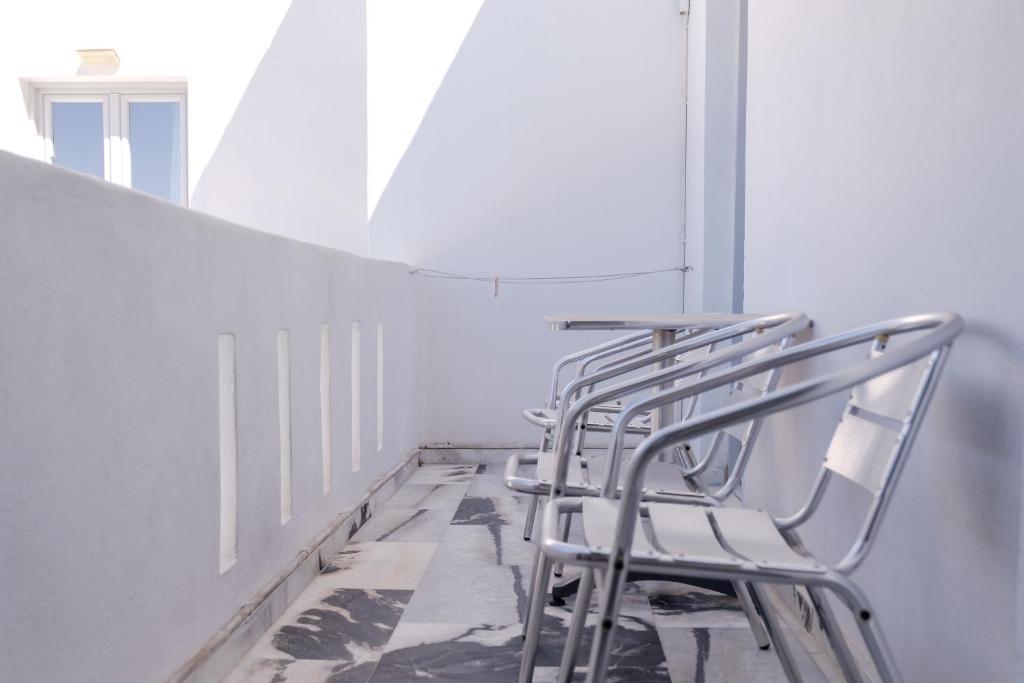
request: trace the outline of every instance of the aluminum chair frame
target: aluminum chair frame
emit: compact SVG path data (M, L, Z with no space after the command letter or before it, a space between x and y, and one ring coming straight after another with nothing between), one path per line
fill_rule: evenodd
M553 366L551 388L545 407L541 409L523 409L523 416L529 422L543 429L538 453L547 453L560 421L560 416L548 419L545 414L555 410L561 403L561 395L572 389L575 397L592 392L596 384L650 365L660 365L684 352L673 352L679 348L700 348L687 345L687 341L714 328L686 328L682 337L672 345L657 349L653 348L653 331L646 330L612 340L562 357ZM611 432L614 424L591 423L586 415L578 426L580 432L574 435L574 450L582 456L584 436L583 430L589 429L596 432ZM650 415L637 414L634 421L626 423L626 433L648 435L650 431ZM540 500L534 495L530 503L524 525L523 538L530 541ZM577 371L571 384L560 393L559 380L561 371L573 363L577 363ZM515 490L530 494L534 493L530 480L514 477L516 481L508 485ZM621 406L599 403L592 406L588 412L615 413L621 411ZM512 468L517 471L520 464L537 465L537 456L523 455ZM591 364L611 357L595 369L593 381L585 381ZM548 495L546 489L538 495Z
M651 331L640 331L569 354L559 359L553 366L551 388L543 409L523 409L523 417L530 423L543 429L538 452L545 453L552 444L552 436L557 425L557 419L548 419L545 415L556 408L560 400L559 381L562 370L575 363L577 367L575 378L584 376L592 363L610 358L597 368L599 372L613 367L620 362L628 362L649 353L653 343L653 337ZM539 500L534 496L529 505L523 531L523 540L531 540ZM595 407L593 412L603 412L611 414L620 410L621 406L602 405ZM612 426L592 425L594 431L611 431ZM649 426L647 429L628 429L632 433L650 434ZM629 352L626 356L614 357ZM532 464L537 464L535 455Z
M752 319L714 330L688 334L673 344L574 379L562 391L562 400L558 402L553 448L559 455L559 468L567 470L571 443L569 434L575 440L576 432L591 428L586 422L587 414L603 404L686 377L696 372L703 372L719 364L732 361L743 355L793 336L811 323L803 313L785 313ZM613 380L629 372L653 366L695 350L731 340L743 335L760 331L759 339L749 340L730 348L728 356L716 355L717 360L712 362L703 360L677 364L594 391L596 385ZM532 479L518 476L518 467L513 470L512 463L518 457L518 464L536 464L529 456L512 456L506 469L506 484L514 490L525 493L546 495L550 491L549 487ZM558 478L564 487L564 472ZM565 424L572 429L561 429ZM561 490L554 495L564 495Z
M613 377L595 378L599 373L575 380L563 390L563 401L559 408L559 429L556 434L554 450L557 458L555 475L551 483L518 477L517 469L526 459L522 456L511 455L506 468L505 482L510 488L555 499L565 495L598 496L604 491L616 491L610 475L604 487L569 487L566 482L570 457L579 452L567 434L583 433L579 426L585 423L587 413L593 406L703 373L720 366L737 362L745 356L787 341L809 326L810 322L804 313L782 313L744 321L716 330L688 336L682 340L646 356L643 360L650 364L704 347L712 347L751 334L751 338L715 351L698 360L674 365L585 394L570 405L566 398L575 396L599 381ZM552 565L538 547L533 564L524 631L525 638L519 681L531 681L540 637L540 625L544 599L547 593ZM691 492L644 491L644 499L674 503L684 500L714 504L715 500L705 495L696 484ZM754 605L742 584L733 584L760 646L768 646L768 633L762 632ZM564 541L568 536L569 524L566 520L558 536ZM620 425L618 433L613 433L614 443L622 444L623 429ZM656 405L684 400L667 398ZM641 410L631 404L630 416ZM609 476L614 467L613 457L609 463ZM668 397L669 391L663 391L655 395ZM685 476L690 470L684 467L682 471ZM695 399L697 393L685 397Z
M910 316L869 326L795 347L763 359L757 359L672 390L673 398L679 399L750 376L874 340L871 356L866 360L806 380L756 399L660 430L643 441L630 459L611 548L595 548L567 543L552 533L562 516L580 511L583 499L565 498L550 501L546 507L541 547L546 557L588 568L604 575L600 613L589 664L587 682L604 682L626 577L631 567L642 567L645 572L749 581L761 605L770 636L787 678L795 682L802 679L761 583L775 583L806 587L845 677L856 682L863 679L826 597L832 591L850 610L882 681L900 681L898 669L867 597L849 576L861 563L871 547L930 402L953 341L963 328L961 317L951 313ZM832 567L815 560L800 541L795 529L811 519L824 497L826 486L833 473L841 474L870 490L867 483L824 463L804 505L790 517L771 519L791 550L817 562L814 571L767 562L755 562L738 555L735 562L669 555L661 552L639 553L632 546L642 502L642 485L647 466L657 454L677 443L716 431L730 425L758 419L846 391L924 359L924 365L903 420L896 420L898 433L874 485L874 495L859 532L845 557ZM923 334L896 348L880 353L892 336L917 332ZM573 641L569 641L562 660L570 669L561 673L562 680L571 675ZM852 396L845 413L874 421L869 411L858 411ZM584 618L587 608L578 601ZM717 541L729 550L721 535Z

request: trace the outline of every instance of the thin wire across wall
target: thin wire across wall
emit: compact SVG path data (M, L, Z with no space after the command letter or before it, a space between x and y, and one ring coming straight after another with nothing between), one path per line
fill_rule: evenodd
M500 284L521 285L546 285L583 284L619 280L673 272L683 273L689 268L677 266L655 270L581 275L543 276L478 276L458 274L440 270L417 268L410 271L411 274L422 277L440 279L461 280L492 284L494 288L494 297L498 296Z

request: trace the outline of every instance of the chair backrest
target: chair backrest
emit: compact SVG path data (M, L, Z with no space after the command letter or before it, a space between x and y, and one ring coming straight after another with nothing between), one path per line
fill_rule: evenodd
M629 515L638 509L645 470L655 455L687 440L714 433L729 426L763 418L838 394L849 397L817 478L803 507L789 518L773 518L778 528L788 534L811 518L819 508L831 476L837 474L868 490L873 495L859 532L845 557L834 568L845 573L858 567L870 547L926 411L948 352L964 326L961 318L949 312L902 317L801 344L762 359L752 360L666 393L662 400L676 400L748 379L769 370L779 369L853 347L872 343L868 358L854 363L843 361L840 366L732 406L718 409L650 435L636 448L624 483L622 509ZM906 335L902 343L889 345L891 337Z
M761 419L755 419L745 423L730 426L715 433L703 454L698 456L688 450L674 449L674 458L688 488L699 490L711 497L721 500L728 498L735 489L760 430ZM788 347L795 335L805 328L809 321L801 314L792 316L788 322L778 324L771 334L763 327L735 328L734 334L682 355L686 363L701 365L703 369L679 378L676 382L676 388L682 388L697 378L703 378L723 365L765 358ZM630 410L652 408L663 402L661 398L671 392L653 394L649 399L641 399L630 404L614 432L608 449L610 466L606 470L604 488L610 495L621 472L621 465L625 457L623 453L622 428ZM763 397L776 388L782 369L771 369L729 385L727 404ZM722 485L716 489L708 488L699 478L717 458L727 435L733 435L739 442L739 449L734 468ZM682 423L692 419L703 394L697 393L682 399Z
M928 375L928 359L922 359L876 377L854 387L827 451L823 466L875 494L883 484L886 472L899 451L900 437L918 415L915 404L915 399ZM880 358L884 352L885 344L876 341L869 354L870 359Z
M732 471L728 473L722 485L715 491L702 486L705 493L719 500L724 500L735 492L760 432L763 420L757 417L749 421L730 425L718 431L714 436L702 461L705 465L702 470L706 469L712 462L717 460L718 452L725 442L727 436L738 441L738 450ZM781 368L776 368L741 379L729 385L725 400L725 407L734 406L752 399L763 398L775 390L781 377ZM750 361L761 359L782 351L788 346L792 338L787 338L777 343L761 348L747 355L743 360Z

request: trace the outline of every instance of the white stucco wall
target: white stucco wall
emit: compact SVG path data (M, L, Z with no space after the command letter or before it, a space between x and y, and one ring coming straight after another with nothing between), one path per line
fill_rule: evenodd
M967 321L869 562L855 576L871 597L907 681L1020 681L1016 665L1019 543L1024 369L1024 327L1018 274L1024 242L1024 197L1020 190L1024 108L1019 69L1024 60L1024 9L1020 4L988 0L969 4L939 0L930 2L864 3L751 2L747 158L746 307L759 310L803 309L813 316L818 337L871 321L918 311L954 310ZM803 410L763 445L775 445L773 459L756 461L747 490L754 504L792 511L805 490L829 438L811 410ZM845 498L827 512L827 523L808 536L811 546L835 556L851 531L853 503Z
M253 231L61 169L0 152L0 432L3 436L0 470L0 678L6 681L163 681L186 660L377 479L420 443L415 422L416 336L414 285L403 264L374 261ZM238 560L225 574L219 574L218 334L234 333L237 348ZM277 352L277 330L290 331L294 516L283 527L280 520ZM321 489L320 336L323 323L329 325L333 481L328 495ZM351 472L350 351L352 321L361 322L361 469ZM377 320L385 324L384 449L376 450Z
M684 25L675 0L644 2L511 2L485 1L370 219L370 255L401 260L417 266L473 275L542 276L640 271L681 265ZM543 401L551 363L565 351L594 340L584 334L549 332L541 317L557 312L679 311L682 304L679 272L595 285L502 287L496 299L489 284L425 279L421 311L421 359L425 440L481 445L535 442L538 434L518 416L523 407ZM370 93L376 90L371 59Z
M50 0L6 6L0 28L0 149L42 159L43 143L28 113L19 78L73 77L80 66L77 48L115 48L122 61L116 77L185 77L188 81L188 166L190 207L265 231L366 255L366 170L365 2L361 0L269 0L262 2L181 0L173 3L143 3L121 0L84 3L67 0Z

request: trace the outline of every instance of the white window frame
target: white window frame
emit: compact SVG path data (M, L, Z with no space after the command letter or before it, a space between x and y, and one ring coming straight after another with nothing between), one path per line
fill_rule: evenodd
M131 188L131 162L129 138L129 103L134 102L178 102L180 107L181 175L181 204L188 206L188 194L187 84L183 79L165 78L135 80L82 78L69 80L35 79L29 81L33 90L34 116L43 139L43 159L49 163L54 163L54 150L52 132L52 105L56 102L98 102L103 104L104 142L104 178L113 183Z

